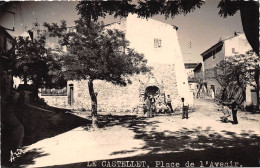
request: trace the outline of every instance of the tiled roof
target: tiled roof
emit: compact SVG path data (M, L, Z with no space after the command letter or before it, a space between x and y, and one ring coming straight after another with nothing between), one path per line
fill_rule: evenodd
M202 57L209 52L214 49L223 44L224 42L225 41L232 38L236 37L240 34L243 34L239 32L235 32L233 36L222 36L219 40L218 42L208 49L201 54Z

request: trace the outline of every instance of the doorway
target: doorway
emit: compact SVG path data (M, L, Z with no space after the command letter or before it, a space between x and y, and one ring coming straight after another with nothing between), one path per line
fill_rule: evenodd
M145 90L145 100L149 95L155 97L156 97L160 95L160 89L156 86L148 86Z
M211 96L214 100L215 96L215 86L213 85L211 85L211 90L210 88L211 92Z
M74 103L74 92L73 94L74 90L73 84L69 84L69 90L68 99L68 103L71 107Z

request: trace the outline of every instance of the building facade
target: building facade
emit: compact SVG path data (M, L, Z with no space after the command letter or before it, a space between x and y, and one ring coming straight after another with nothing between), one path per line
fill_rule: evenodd
M207 91L207 95L215 99L215 95L220 94L221 88L222 90L221 86L215 77L216 73L216 68L215 70L216 65L226 58L232 56L243 54L252 49L246 38L244 33L235 32L233 36L231 37L223 37L214 45L201 54L203 58L203 64L195 68L195 76L200 79L203 75L202 79L201 84L206 87ZM251 93L248 90L252 89L249 85L247 89L247 93L246 100L248 105L252 103L252 99L250 100L249 101L249 96L251 99Z
M190 90L193 94L195 97L197 90L198 86L198 82L195 78L195 75L194 70L198 65L200 63L186 63L184 64L185 68L188 78L189 88Z
M176 26L169 25L152 19L142 19L137 17L137 15L130 15L125 19L127 20L114 23L107 26L108 29L118 29L124 32L128 41L130 42L130 48L134 48L138 52L143 54L148 61L148 65L153 68L151 72L146 74L133 75L131 78L133 84L130 84L125 87L116 86L111 83L100 81L94 81L94 88L97 93L98 107L98 111L131 111L142 108L143 102L148 94L153 94L157 99L157 101L162 100L165 96L170 95L172 99L173 106L177 107L181 107L181 98L184 98L187 103L191 106L193 105L193 99L190 92L182 55L178 40ZM80 108L91 109L91 102L88 90L87 80L83 80L81 81L67 81L67 96L54 97L48 96L41 96L48 103L57 106L61 105L66 106L68 105L74 108Z
M194 70L197 66L199 63L186 63L184 64L186 72L188 76L188 78L194 78Z

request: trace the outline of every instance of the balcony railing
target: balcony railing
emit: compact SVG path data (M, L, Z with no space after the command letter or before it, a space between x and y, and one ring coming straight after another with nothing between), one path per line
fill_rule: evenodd
M45 88L41 89L41 96L67 96L67 88L66 87L62 89L47 89Z

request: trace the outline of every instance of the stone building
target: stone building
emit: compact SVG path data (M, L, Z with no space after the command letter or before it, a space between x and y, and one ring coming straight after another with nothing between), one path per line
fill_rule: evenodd
M207 93L210 97L215 98L215 95L219 94L221 90L221 86L215 78L215 67L219 62L223 60L227 57L236 55L240 54L244 54L248 51L252 49L246 38L244 33L236 32L235 32L233 36L229 37L225 36L220 38L220 39L216 44L212 46L201 54L203 58L203 64L197 66L194 71L195 71L195 77L200 78L201 77L204 79L200 81L201 85L206 87L208 93ZM256 104L256 98L256 94L252 93L253 88L249 86L248 86L246 90L246 99L247 105L252 104L250 103Z
M197 66L199 63L186 63L184 64L186 71L186 72L188 76L188 78L194 78L194 70Z
M165 96L171 95L173 107L181 107L181 98L183 97L187 103L191 106L193 105L193 99L189 90L187 76L184 65L183 59L178 40L177 31L177 27L151 19L148 20L139 18L135 15L129 15L125 20L107 25L107 29L118 29L125 32L126 38L130 43L130 47L135 49L138 53L143 53L145 57L148 61L148 65L153 67L151 73L145 74L135 75L131 77L132 83L124 87L116 86L111 83L100 81L94 81L94 89L97 93L98 107L98 111L131 111L136 110L142 107L143 102L148 94L156 95L156 101L163 101ZM67 81L67 96L42 96L48 103L57 106L70 106L74 108L82 108L90 109L91 105L90 97L89 95L87 81L81 80L83 81Z
M194 74L195 76L194 70L197 66L200 63L186 63L184 64L185 68L188 78L189 88L191 92L193 92L194 97L197 91L198 85L198 81L196 80Z

